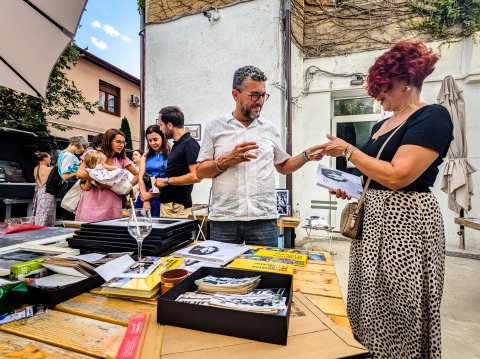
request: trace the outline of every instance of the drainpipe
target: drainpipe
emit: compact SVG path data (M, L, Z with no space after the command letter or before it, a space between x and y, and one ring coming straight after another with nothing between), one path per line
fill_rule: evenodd
M140 96L141 100L140 113L140 132L139 137L140 149L144 150L145 148L145 93L145 9L142 9L140 16L140 27L141 29L139 33L140 39Z
M291 4L290 0L285 0L284 5L284 27L285 31L284 58L285 86L286 110L286 152L292 155L292 109L291 86ZM293 203L292 184L292 174L288 174L286 177L286 187L289 191L289 203L291 204L292 212L294 207Z

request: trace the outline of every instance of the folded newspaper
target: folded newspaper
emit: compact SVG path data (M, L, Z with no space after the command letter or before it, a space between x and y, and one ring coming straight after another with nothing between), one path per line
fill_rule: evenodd
M209 275L209 276L200 279L195 281L199 291L209 293L218 293L241 294L245 294L250 292L257 287L260 281L260 276L239 278L217 277Z
M345 172L337 170L321 164L319 164L317 170L317 185L321 186L330 190L340 189L344 191L349 195L355 198L359 198L363 191L363 186L361 181L361 177Z

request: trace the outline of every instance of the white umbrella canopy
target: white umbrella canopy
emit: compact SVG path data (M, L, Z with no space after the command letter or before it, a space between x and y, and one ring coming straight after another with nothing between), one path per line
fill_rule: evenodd
M456 213L460 213L461 210L467 211L471 210L471 198L473 195L473 185L471 176L476 170L469 162L467 158L468 152L466 137L465 104L462 91L452 76L448 76L443 79L441 89L437 98L438 103L446 108L450 114L454 128L453 133L454 139L450 145L444 170L441 187L442 191L448 194L448 204L450 209Z
M45 98L46 90L50 75L58 59L75 34L87 0L1 0L0 5L0 85L34 96Z

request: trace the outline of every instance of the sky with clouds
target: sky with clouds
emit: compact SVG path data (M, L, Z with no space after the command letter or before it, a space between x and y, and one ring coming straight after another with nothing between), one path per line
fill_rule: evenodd
M137 10L137 0L89 0L86 6L86 10L83 15L75 39L77 46L84 49L88 47L87 51L134 76L139 78L140 74L140 39L138 34L140 30L140 16Z

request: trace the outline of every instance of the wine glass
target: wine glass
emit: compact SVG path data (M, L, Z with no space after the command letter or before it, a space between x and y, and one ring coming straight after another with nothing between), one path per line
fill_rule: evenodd
M131 209L128 221L128 229L129 233L132 237L136 239L138 246L138 258L139 262L142 258L141 255L142 245L144 238L150 234L152 230L152 221L150 209L139 208L135 209Z

